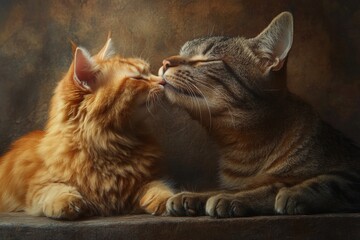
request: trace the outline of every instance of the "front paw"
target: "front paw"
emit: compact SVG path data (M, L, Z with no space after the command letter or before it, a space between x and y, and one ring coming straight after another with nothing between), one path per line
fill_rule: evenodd
M212 217L220 218L241 217L247 216L250 215L250 209L247 207L239 200L233 195L229 194L220 194L207 199L205 210L206 210L206 214Z
M205 203L208 197L202 194L187 192L182 192L177 194L170 198L167 202L166 207L168 214L169 214L173 216L198 216L205 215L205 208L204 210Z
M280 189L276 197L275 204L275 211L280 214L291 214L289 215L298 214L305 214L310 213L309 209L309 205L305 203L307 202L305 196L301 194L303 192L300 192L294 189L287 188L283 187L285 188Z
M142 209L143 209L148 213L152 214L153 215L166 215L166 203L169 198L173 195L173 193L169 191L150 191L145 195L143 197L140 201L140 205Z
M70 191L72 192L63 193L59 194L59 195L44 202L43 208L43 212L45 216L55 219L68 220L74 220L80 217L84 210L85 203L81 195L76 191Z

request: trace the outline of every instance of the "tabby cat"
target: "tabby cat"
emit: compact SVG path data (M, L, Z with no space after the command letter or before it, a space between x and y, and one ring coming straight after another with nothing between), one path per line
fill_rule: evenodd
M166 200L172 195L172 191L166 184L159 180L162 155L161 149L144 120L149 114L148 109L154 110L154 100L163 90L162 80L150 73L148 64L140 59L131 58L127 59L117 56L112 56L111 39L109 38L104 47L93 57L82 47L74 47L74 59L67 73L59 83L52 99L46 130L31 132L15 142L10 149L0 160L0 212L25 211L29 214L57 219L74 219L84 216L100 215L105 216L143 211L155 214L165 214Z
M360 210L360 149L319 118L313 111L311 107L289 92L286 87L286 71L283 67L292 44L293 36L293 19L291 13L285 12L279 15L255 38L247 39L240 37L204 37L187 42L180 50L180 55L165 59L159 73L165 81L165 94L171 102L186 109L192 117L200 122L219 145L220 154L219 167L219 176L222 190L200 193L182 192L171 197L167 203L167 211L173 215L198 215L207 214L214 217L236 217L254 215L291 214L310 214L328 212L347 212Z

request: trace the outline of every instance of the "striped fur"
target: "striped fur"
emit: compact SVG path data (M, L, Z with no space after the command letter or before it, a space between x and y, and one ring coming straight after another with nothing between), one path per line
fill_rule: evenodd
M59 83L52 98L48 122L45 130L32 132L16 141L12 146L10 151L0 158L0 212L23 211L33 215L43 215L57 219L75 219L82 216L126 214L143 211L155 214L164 214L166 201L172 194L172 190L160 180L162 152L144 119L150 115L149 110L155 111L154 100L163 93L162 79L150 74L148 64L140 59L126 59L118 56L110 57L111 48L109 39L102 50L92 58L83 48L76 48L74 60L68 72Z
M286 87L286 70L283 66L292 43L292 17L290 13L282 13L261 33L256 38L248 39L237 37L210 37L197 39L187 42L182 48L179 55L164 60L164 64L159 72L166 81L165 94L169 100L185 109L208 130L209 134L217 141L221 153L219 177L221 187L217 191L209 193L193 193L185 192L177 194L167 202L167 210L174 215L193 215L206 214L217 217L234 217L250 215L281 214L308 214L328 212L360 211L360 149L320 119L310 106L289 92Z

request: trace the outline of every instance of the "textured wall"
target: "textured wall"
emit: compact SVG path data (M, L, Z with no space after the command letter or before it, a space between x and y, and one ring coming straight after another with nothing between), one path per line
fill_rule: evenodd
M288 63L289 88L313 105L325 119L333 124L351 138L360 143L360 7L359 0L340 1L286 0L267 1L263 0L177 0L65 0L61 1L21 0L0 0L0 153L5 151L11 141L30 130L42 128L46 117L49 100L56 83L67 69L71 60L71 50L68 39L71 39L94 53L102 46L110 29L113 34L114 45L123 56L140 56L149 60L156 72L164 57L175 54L185 41L202 35L256 36L280 11L289 10L295 15L295 31L294 42ZM206 149L213 146L196 124L179 111L168 108L165 112L164 124L158 126L157 130L167 150L167 155L173 174L187 186L202 173L204 182L199 183L200 187L214 181L215 153ZM196 132L194 135L189 129ZM207 167L202 169L204 163Z

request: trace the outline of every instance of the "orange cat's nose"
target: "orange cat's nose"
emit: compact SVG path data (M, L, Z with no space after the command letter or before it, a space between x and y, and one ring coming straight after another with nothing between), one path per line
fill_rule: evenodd
M165 81L163 78L155 75L153 75L151 76L151 80L152 80L160 84L161 85L165 85L166 82Z

